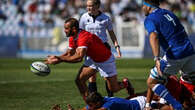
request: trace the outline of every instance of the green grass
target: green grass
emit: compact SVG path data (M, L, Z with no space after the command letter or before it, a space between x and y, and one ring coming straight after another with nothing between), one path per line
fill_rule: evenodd
M84 106L84 103L74 83L75 78L78 70L82 63L72 64L65 63L57 65L50 65L51 69L51 74L45 77L36 76L34 73L30 72L29 66L33 61L37 61L37 59L0 59L0 110L50 110L53 104L60 104L65 110L66 104L70 103L72 105L76 108L80 108ZM128 77L131 81L135 88L136 92L138 92L146 90L146 79L150 70L154 63L151 59L122 59L116 61L118 74L118 79L120 80L124 77ZM105 85L103 79L98 75L97 83L98 87L98 91L103 95L106 95ZM126 97L127 95L126 91L122 90L115 94L115 96L120 97Z

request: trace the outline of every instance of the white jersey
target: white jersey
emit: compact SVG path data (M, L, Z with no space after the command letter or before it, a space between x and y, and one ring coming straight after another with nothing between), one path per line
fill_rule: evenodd
M107 34L106 35L106 30L111 31L109 30L113 30L112 23L110 17L103 13L101 13L96 17L97 18L93 17L87 13L85 13L81 16L79 26L80 24L80 28L92 33L97 35L104 43L108 41Z

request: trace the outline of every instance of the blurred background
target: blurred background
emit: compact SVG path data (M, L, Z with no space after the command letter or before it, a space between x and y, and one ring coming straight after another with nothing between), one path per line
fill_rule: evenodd
M60 54L66 51L68 44L67 39L63 31L63 25L65 20L70 17L79 18L86 10L86 0L1 0L0 3L0 57L6 57L29 58L38 58L45 57L49 54ZM148 40L147 34L144 29L143 20L144 22L144 16L141 10L142 0L101 0L102 4L100 9L107 14L112 18L114 30L120 44L122 52L124 58L145 58L152 57L152 54ZM195 44L195 0L161 0L161 4L160 7L171 10L178 16L185 28L188 33L192 43ZM115 53L114 47L112 52Z

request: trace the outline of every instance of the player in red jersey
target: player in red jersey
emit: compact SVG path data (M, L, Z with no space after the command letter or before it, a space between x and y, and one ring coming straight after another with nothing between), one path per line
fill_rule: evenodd
M79 29L79 24L77 20L73 18L69 18L69 19L65 21L64 28L64 33L65 31L67 37L69 37L69 48L66 53L65 53L60 56L51 55L46 59L46 63L49 64L57 64L63 62L69 62L74 63L81 62L84 56L86 55L90 57L92 61L95 65L97 69L107 82L108 83L108 87L111 91L116 92L124 88L125 88L129 91L132 91L131 85L127 79L123 80L123 83L117 81L117 75L115 61L113 54L111 52L95 34L92 34L86 31ZM93 69L89 67L83 66L80 69L79 73L77 76L75 81L78 88L80 92L84 99L88 94L88 90L86 84L86 82L89 78L90 77L96 73L96 70Z

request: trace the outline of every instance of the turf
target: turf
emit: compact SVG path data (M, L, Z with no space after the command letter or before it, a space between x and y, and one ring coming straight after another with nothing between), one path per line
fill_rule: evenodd
M30 71L30 65L33 61L37 61L40 59L4 59L0 59L0 110L51 110L51 107L55 104L60 104L64 110L67 104L71 104L76 108L80 108L84 106L84 103L78 91L74 82L77 72L82 63L72 64L67 63L63 63L58 65L50 65L51 69L51 74L45 77L41 77L36 75ZM128 77L131 81L135 88L136 92L140 92L146 90L146 79L150 70L154 63L151 59L121 59L116 61L118 74L118 79L120 80L124 77ZM105 85L103 79L98 75L97 83L98 87L98 91L103 95L106 95ZM124 97L128 96L125 90L123 90L115 94L115 96L120 97Z

